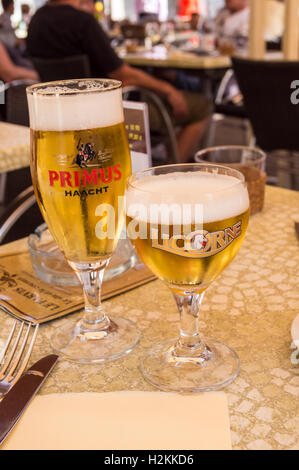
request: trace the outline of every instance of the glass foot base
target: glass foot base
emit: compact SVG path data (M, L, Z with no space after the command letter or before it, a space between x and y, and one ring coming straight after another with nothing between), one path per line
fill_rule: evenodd
M240 368L240 361L236 353L227 346L215 340L203 338L206 348L205 353L199 357L183 357L177 358L173 353L174 347L178 340L174 339L160 344L151 349L143 359L141 364L141 368L144 378L153 385L164 391L187 392L201 392L215 390L222 388L232 382L238 375Z
M51 345L54 351L62 357L67 360L79 363L102 363L116 359L124 355L129 354L138 343L141 336L140 332L133 322L125 318L111 316L110 318L110 327L106 330L101 331L83 330L80 321L68 322L64 325L56 330L51 339Z

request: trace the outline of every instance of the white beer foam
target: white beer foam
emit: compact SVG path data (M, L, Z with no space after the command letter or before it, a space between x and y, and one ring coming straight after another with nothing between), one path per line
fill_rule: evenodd
M202 172L189 172L183 173L177 172L172 174L162 175L155 175L134 181L133 186L128 187L126 198L127 215L142 222L157 223L157 211L159 222L167 220L168 208L173 208L172 214L181 215L181 223L186 224L190 223L197 224L223 220L233 217L245 212L249 207L249 199L247 190L244 184L236 177L214 173Z
M82 130L100 128L111 126L123 122L124 118L122 103L122 93L121 88L114 89L96 92L73 94L28 94L28 101L30 120L30 125L33 130L55 131Z

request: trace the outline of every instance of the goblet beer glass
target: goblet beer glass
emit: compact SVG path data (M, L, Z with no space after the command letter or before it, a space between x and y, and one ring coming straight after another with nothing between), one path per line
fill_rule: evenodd
M51 341L55 351L66 358L78 362L102 362L130 352L139 340L139 332L133 323L126 319L107 316L101 307L101 286L105 269L117 244L124 221L125 213L123 199L127 179L131 173L131 163L123 116L121 85L118 81L101 79L71 80L33 85L27 89L31 131L31 172L38 204L49 229L62 252L82 283L85 302L84 316L79 321L71 322L67 321L63 326L57 329Z
M204 338L200 335L198 327L200 306L206 289L232 260L240 249L247 228L249 217L249 198L243 175L234 169L208 164L190 164L158 167L134 174L129 178L126 195L127 232L141 260L162 280L170 287L176 301L180 315L180 337L158 345L148 352L142 362L142 371L146 379L152 384L164 390L187 392L217 389L231 382L239 372L239 358L233 350L218 341Z

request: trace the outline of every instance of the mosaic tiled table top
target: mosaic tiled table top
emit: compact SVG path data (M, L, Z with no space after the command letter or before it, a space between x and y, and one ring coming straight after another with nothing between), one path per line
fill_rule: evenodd
M231 264L207 291L202 307L200 325L202 332L207 336L214 337L225 342L236 350L241 360L241 371L238 378L224 391L228 394L233 449L299 449L299 357L292 348L291 325L299 310L299 242L294 231L294 219L299 220L299 193L277 188L267 187L264 211L252 217L246 239L240 252ZM135 350L125 358L103 365L80 365L61 361L42 389L43 394L74 392L104 392L122 390L157 391L142 379L138 366L140 359L148 348L157 343L177 336L178 326L178 315L174 301L167 287L158 280L106 301L104 305L108 312L125 316L136 322L143 333L143 338ZM36 360L51 351L48 340L54 329L70 318L64 318L41 326L31 361ZM5 338L13 321L7 314L0 312L1 338Z
M0 173L14 170L28 166L30 157L30 131L28 127L20 126L8 123L0 122Z

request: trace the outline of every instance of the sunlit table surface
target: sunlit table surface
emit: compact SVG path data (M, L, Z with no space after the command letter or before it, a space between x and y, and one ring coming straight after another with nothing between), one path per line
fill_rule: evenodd
M206 71L206 72L219 69L229 69L232 65L231 57L228 55L223 55L215 53L215 55L200 55L174 48L167 49L164 45L159 45L147 50L146 48L141 46L137 48L136 52L127 52L123 46L117 49L118 54L124 61L133 66L148 67L165 68L186 69L196 71ZM270 61L283 61L283 56L282 52L271 51L265 54L265 60ZM248 55L247 51L238 51L237 56L250 59Z
M143 66L167 68L189 69L206 70L225 68L229 68L231 65L231 60L229 56L218 55L212 56L203 56L188 52L184 52L177 49L168 49L162 45L158 45L150 50L140 47L135 53L128 53L124 48L120 48L118 51L119 56L126 62L134 66Z
M29 165L30 147L30 131L28 127L2 122L0 122L0 173L6 172L26 167Z
M241 360L241 370L237 379L224 390L228 396L233 449L299 449L299 416L298 412L299 378L299 355L292 349L291 328L292 322L299 313L299 242L294 231L294 219L299 220L299 193L279 188L267 187L264 211L252 216L244 243L237 257L207 291L201 310L200 327L204 334L221 340L235 349ZM132 353L121 359L102 365L82 365L60 361L40 392L44 394L72 392L105 392L125 390L157 391L145 381L139 372L139 363L146 350L157 343L178 336L178 315L174 301L168 289L161 281L157 280L104 302L107 313L120 314L136 322L143 333L141 342ZM50 352L49 338L54 329L71 318L63 318L41 326L33 352L32 362ZM6 337L13 319L0 310L0 341ZM1 247L0 254L13 247Z

